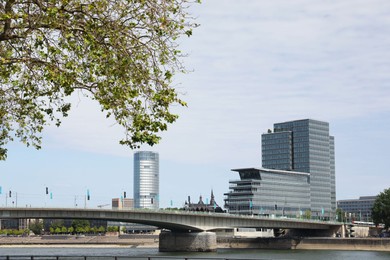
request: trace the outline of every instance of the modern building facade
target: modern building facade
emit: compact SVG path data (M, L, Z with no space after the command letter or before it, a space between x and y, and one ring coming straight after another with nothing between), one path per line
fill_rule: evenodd
M285 216L297 216L301 215L306 211L310 209L310 174L301 172L279 170L259 168L244 168L242 169L233 169L232 171L238 172L240 176L240 180L234 180L229 182L229 192L225 194L225 206L231 214L236 214L272 215Z
M310 173L310 203L311 213L313 216L334 217L336 208L335 175L335 158L334 137L329 135L329 123L310 119L306 119L273 124L275 128L262 135L262 166L265 168L299 172Z
M134 207L138 208L159 209L159 154L155 152L147 151L139 151L134 153Z
M354 220L367 222L371 222L372 220L372 210L374 203L376 199L376 196L362 196L357 199L341 200L337 201L337 208L338 208L344 211L346 215L345 217L350 220Z

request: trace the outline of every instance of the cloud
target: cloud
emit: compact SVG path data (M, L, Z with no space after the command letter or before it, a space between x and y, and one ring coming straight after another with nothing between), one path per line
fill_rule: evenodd
M184 61L186 67L194 72L183 75L177 75L174 83L188 103L188 108L174 108L180 115L180 119L165 132L160 146L143 148L159 151L162 158L178 165L218 165L227 171L231 168L260 165L260 135L276 122L306 118L312 118L330 122L331 134L344 133L336 125L355 121L370 122L370 118L375 116L390 117L390 14L390 1L373 0L317 1L309 0L289 1L285 0L257 1L212 0L192 7L191 11L201 25L190 38L181 40L181 48L190 55ZM118 144L124 131L112 121L105 119L95 102L76 99L73 112L60 129L50 128L48 132L52 146L62 146L91 152L130 157L132 152ZM348 168L339 157L337 161L343 170ZM211 173L201 172L199 178L206 178ZM389 125L381 125L383 129L389 130ZM374 124L367 131L374 131ZM170 169L175 172L180 170Z

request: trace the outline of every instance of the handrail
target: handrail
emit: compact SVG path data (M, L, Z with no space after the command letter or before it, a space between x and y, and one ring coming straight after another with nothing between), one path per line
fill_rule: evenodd
M243 260L247 258L238 258L216 257L199 257L177 256L96 256L90 255L92 256L80 255L6 255L4 256L0 256L0 260L65 260L69 259L74 260L89 260L95 259L93 260L99 259L110 260L140 259L150 260L159 259L175 259L182 260L180 259L187 260L204 260L208 259L215 260Z

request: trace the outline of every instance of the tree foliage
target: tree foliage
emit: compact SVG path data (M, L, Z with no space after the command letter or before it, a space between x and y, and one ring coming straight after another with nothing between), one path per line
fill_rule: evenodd
M44 227L43 224L43 222L39 220L35 220L34 222L30 223L29 228L35 235L39 235L41 234Z
M194 0L0 0L0 159L6 159L7 153L6 144L16 137L28 146L41 147L41 133L46 125L52 122L59 126L63 117L67 116L71 108L68 97L77 92L99 102L101 109L108 117L112 116L118 124L124 127L125 137L119 142L134 149L144 142L152 146L160 140L158 133L167 129L167 125L174 122L178 117L169 110L173 104L185 105L171 85L172 76L178 72L185 72L180 61L181 55L177 45L177 39L183 35L190 36L195 25L187 11L189 6Z
M384 224L387 230L390 226L390 188L386 189L378 195L374 203L372 210L372 215L373 221L376 225L380 224Z
M90 224L89 220L81 219L76 219L72 221L72 225L73 229L77 231L78 233L78 231L76 230L81 229L85 230L86 227L90 228Z

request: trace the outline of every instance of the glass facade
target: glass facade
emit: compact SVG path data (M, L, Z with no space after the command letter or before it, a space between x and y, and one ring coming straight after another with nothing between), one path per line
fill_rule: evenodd
M334 137L329 136L329 123L310 119L301 120L279 123L274 124L274 132L268 133L262 135L262 165L267 168L293 171L310 173L310 188L311 206L312 216L318 216L333 217L336 209L335 176ZM291 162L287 162L286 155L282 160L277 158L277 154L287 155L291 156ZM278 140L272 142L269 140Z
M337 201L337 207L341 209L346 213L346 217L355 220L367 222L371 222L372 220L372 208L376 199L376 196L364 196L357 199L345 200L341 200Z
M287 131L285 132L280 132L266 135L262 135L262 154L263 168L274 169L293 170L293 165L292 132Z
M331 183L331 212L336 212L337 205L336 204L336 190L335 171L335 150L334 137L332 136L330 136L330 165Z
M158 153L154 152L146 151L139 151L134 154L134 208L140 208L159 209L159 157Z
M248 168L232 170L238 172L240 176L240 180L229 181L229 192L225 194L225 208L227 208L229 213L236 214L270 215L289 216L298 216L310 208L310 174L306 173L258 168Z

